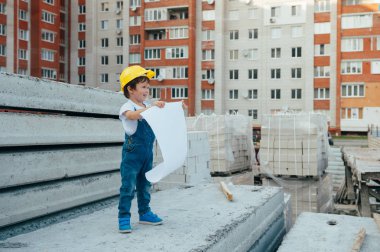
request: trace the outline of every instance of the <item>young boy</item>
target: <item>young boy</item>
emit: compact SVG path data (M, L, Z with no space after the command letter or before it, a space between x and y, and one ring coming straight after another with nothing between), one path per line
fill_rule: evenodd
M153 213L149 207L150 199L150 191L151 183L145 178L145 173L152 169L153 153L153 144L155 136L149 124L142 118L141 113L149 108L145 101L149 94L149 81L155 74L153 71L144 69L140 66L131 66L124 69L120 76L121 89L128 100L121 108L119 113L119 117L122 122L125 133L125 140L122 151L122 158L120 170L122 181L120 191L118 221L119 219L119 231L123 233L131 233L131 228L130 219L131 215L130 211L131 203L136 191L137 195L139 218L139 223L146 224L157 225L162 224L162 219ZM161 108L165 106L165 102L161 101L155 101L152 105Z

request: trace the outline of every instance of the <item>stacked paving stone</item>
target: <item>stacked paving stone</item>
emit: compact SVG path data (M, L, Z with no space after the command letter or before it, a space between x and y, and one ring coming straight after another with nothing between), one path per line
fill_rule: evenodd
M326 117L320 114L308 114L301 113L297 114L291 114L269 115L264 119L261 131L262 138L260 144L260 160L262 167L266 173L275 175L302 176L321 176L327 166L327 124Z
M210 159L210 154L208 140L208 136L207 132L203 131L194 131L187 133L188 151L186 159L184 164L179 168L164 178L158 183L153 185L154 190L163 190L175 187L181 186L192 185L211 180L209 167ZM153 167L163 162L163 158L157 141L154 147L154 154Z
M187 118L188 131L197 130L207 131L210 145L210 158L211 160L210 171L213 176L226 175L251 169L252 143L252 133L251 122L248 117L240 115L214 115L208 116L202 115L196 118Z
M342 154L341 149L340 147L330 147L329 149L328 162L328 166L326 170L326 172L332 175L332 177L333 191L336 192L344 182L345 176L345 169L344 162L342 158Z

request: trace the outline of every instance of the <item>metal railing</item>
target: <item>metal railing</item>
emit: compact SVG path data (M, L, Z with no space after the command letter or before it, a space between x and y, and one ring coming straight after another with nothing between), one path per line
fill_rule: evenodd
M380 126L378 125L373 125L373 124L369 126L368 129L368 134L374 137L380 137Z

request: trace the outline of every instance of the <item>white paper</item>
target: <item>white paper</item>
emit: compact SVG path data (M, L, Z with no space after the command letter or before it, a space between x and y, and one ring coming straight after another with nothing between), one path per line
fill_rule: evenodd
M159 144L164 161L145 174L147 180L153 183L157 182L184 164L187 153L187 131L183 108L182 107L182 102L174 102L170 103L166 103L163 109L155 106L141 113L144 119L148 122L154 133Z

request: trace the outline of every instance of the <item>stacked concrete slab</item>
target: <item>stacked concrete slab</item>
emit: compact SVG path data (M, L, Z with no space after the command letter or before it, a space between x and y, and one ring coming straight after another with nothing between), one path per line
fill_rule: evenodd
M292 217L291 219L293 223L299 215L303 212L309 212L324 213L331 212L333 207L332 190L331 176L329 174L325 174L324 176L317 180L309 179L292 178L284 179L274 178L274 180L265 178L263 180L263 186L281 186L285 193L291 194L291 199Z
M0 105L2 109L0 117L0 227L2 227L91 202L118 195L120 181L119 168L121 156L121 146L124 139L124 134L120 122L117 118L119 108L126 101L123 96L114 92L94 89L43 80L0 73Z
M359 251L352 248L358 236L358 234L361 228L365 229L366 234L360 249L361 252L368 252L379 251L380 242L380 232L373 218L358 217L343 215L322 214L314 213L302 213L299 217L293 227L283 240L277 252L282 252L295 251L299 252L322 251L332 251L336 252L355 251Z
M159 182L153 185L154 190L161 190L168 189L174 187L180 187L193 185L211 180L209 164L210 166L210 151L208 141L208 133L204 131L193 131L187 133L188 147L188 151L186 159L184 165L175 171L164 178ZM163 158L158 143L154 147L154 154L153 167L163 162Z
M210 173L215 176L220 175L229 175L233 173L251 169L252 145L252 126L248 117L240 115L214 115L208 116L202 115L196 118L189 118L187 122L189 132L190 131L196 130L207 131L210 147Z
M319 114L311 114L299 113L297 114L284 114L268 115L264 117L261 131L260 152L260 158L261 168L264 172L275 175L302 176L321 176L327 166L327 157L328 153L327 144L327 125L326 116Z
M236 186L231 188L236 201L228 202L218 185L213 184L206 184L184 189L172 189L154 193L151 202L152 208L164 218L164 224L160 226L139 225L137 216L136 201L133 201L132 218L132 225L133 229L131 234L119 234L117 228L116 205L107 208L69 221L60 223L29 233L6 239L2 244L2 251L79 251L209 251L213 252L228 251L242 252L251 251L275 251L279 245L285 233L284 219L283 215L284 207L282 203L284 199L283 192L278 188L246 186ZM4 246L18 244L23 246L20 250L16 248L6 249Z

